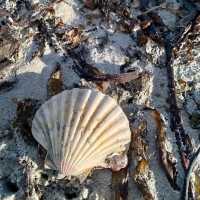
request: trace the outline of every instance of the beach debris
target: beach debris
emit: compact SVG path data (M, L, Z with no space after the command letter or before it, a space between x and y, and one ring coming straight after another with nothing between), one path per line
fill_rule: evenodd
M196 86L199 82L198 71L198 50L199 18L193 19L200 7L198 0L182 1L175 0L166 2L143 0L139 1L125 0L84 0L80 1L46 0L18 0L14 1L2 0L0 4L0 37L0 70L5 67L20 66L19 75L29 70L35 72L44 67L38 65L37 60L33 60L37 66L31 69L24 62L24 55L30 52L30 61L36 57L40 57L41 61L47 63L49 53L59 59L63 63L69 60L74 61L74 65L66 66L70 70L66 70L67 84L69 79L74 80L69 71L75 70L82 80L88 83L83 86L93 88L113 97L123 106L148 106L149 99L163 108L169 109L162 94L157 93L157 86L161 85L166 86L165 74L167 69L169 84L169 97L168 101L170 105L170 118L165 120L170 121L172 130L176 135L176 140L186 173L193 159L193 148L191 144L194 140L198 144L199 115L199 96L195 104L192 98L199 93L197 86L194 91L188 92L186 84L190 85L192 81ZM159 199L170 199L174 197L178 197L179 193L173 190L163 176L151 177L150 162L147 151L147 142L143 128L142 133L137 137L134 149L132 163L137 164L133 174L132 168L125 167L127 158L122 155L110 155L105 159L106 167L112 168L113 180L112 186L115 191L114 199L126 199L128 190L128 179L133 178L139 187L145 199L156 199L157 195ZM175 142L174 137L167 142L165 127L165 121L160 113L154 113L156 120L158 147L161 157L161 162L165 171L172 183L176 178L176 171L173 167L176 163L172 154L164 145L168 142L172 144ZM56 65L47 83L47 93L49 98L63 91L62 70ZM50 199L55 197L64 199L79 198L73 193L65 194L65 188L60 188L59 181L48 187L49 181L42 197L44 199ZM7 73L0 73L0 93L12 89L18 80L7 78ZM109 55L110 47L120 50L119 60L126 55L125 62L131 62L126 71L121 72L121 64ZM188 190L189 196L199 198L195 194L199 189L199 174L195 172L195 182L193 181L194 173L190 179ZM16 133L30 132L32 117L28 116L27 122L23 125L29 109L27 107L27 114L25 110L19 115L24 115L17 123L23 130ZM15 90L11 91L1 98L3 110L7 111L7 106L4 107L4 98L7 102L7 97L26 95L21 89L24 80L22 75L22 81ZM162 68L156 69L161 66L156 60L164 60L162 54L163 43L167 52L166 61L166 69ZM86 57L81 61L82 52L73 57L71 51L75 53L82 44L89 52L84 51ZM16 145L11 149L3 137L1 148L1 154L9 148L15 152ZM21 182L13 181L10 187L16 190L21 188ZM188 73L190 77L185 79L184 74L188 68L194 69L195 75ZM187 104L188 112L188 120L185 116L186 109L178 106L183 102ZM142 53L123 55L129 48ZM74 82L68 88L80 87L79 83ZM178 77L181 90L177 90L176 76ZM129 121L135 120L135 112L132 112ZM90 32L97 30L93 35L95 39L90 40ZM145 70L153 71L151 82L149 74ZM157 80L158 75L163 75L163 81ZM110 179L104 183L110 188ZM100 199L98 195L94 195L92 199ZM156 175L160 175L160 171L153 171ZM154 192L152 182L156 181ZM29 144L25 149L30 153ZM1 118L10 118L10 111L7 116ZM154 99L154 95L160 95L159 98ZM101 184L100 192L105 190ZM155 42L158 48L152 48ZM146 60L144 66L140 60ZM179 176L184 177L180 169ZM173 62L179 67L171 66ZM183 98L179 99L179 91ZM33 199L41 199L40 195ZM10 161L4 160L5 165ZM161 187L160 181L166 188ZM192 20L189 24L183 23ZM102 37L98 30L103 32ZM33 137L28 139L33 142ZM104 69L106 73L98 69ZM15 199L23 199L16 196ZM21 63L16 63L16 56L17 60ZM46 75L42 73L41 78ZM91 50L96 54L91 54ZM184 117L182 122L181 115ZM182 34L180 38L176 37ZM118 170L123 168L117 172L113 170ZM149 183L151 178L151 186Z
M44 36L40 33L36 33L33 38L32 44L32 48L30 54L32 55L29 55L29 62L33 60L34 58L38 56L41 57L43 56L45 49L45 40Z
M178 172L176 168L177 161L176 160L172 153L167 150L167 146L166 141L167 141L166 134L165 125L160 113L156 110L153 110L152 109L151 114L154 119L156 123L157 129L157 142L159 150L160 158L161 163L165 171L167 177L170 183L174 189L179 190L179 188L177 184L177 176Z
M195 72L198 70L198 60L199 55L195 52L199 50L199 46L200 26L200 15L196 15L195 19L190 23L189 23L179 40L179 42L173 51L175 56L175 60L173 66L175 73L175 78L179 80L177 80L176 89L178 88L177 96L185 102L183 102L184 110L187 112L191 127L194 129L200 129L200 110L198 96L199 86L199 82L198 73ZM180 59L184 58L184 62Z
M57 62L55 68L51 74L47 84L47 97L49 98L63 91L64 90L63 81L62 73L61 69L61 65L58 63Z
M63 40L66 41L66 48L68 49L72 49L77 47L80 43L86 39L87 38L83 36L82 31L80 27L73 27L73 28L66 32L64 36L63 35Z
M63 51L63 50L60 44L59 43L58 39L55 33L54 28L55 25L54 20L50 20L48 21L43 19L39 19L41 20L36 21L37 27L40 34L44 36L45 40L50 48L54 51L52 52L58 53Z
M138 31L137 34L137 42L139 46L145 46L146 45L148 41L148 37L141 31Z
M162 46L163 44L163 40L162 36L163 32L163 28L165 31L165 27L163 25L162 21L159 16L155 14L150 14L152 15L144 16L146 17L142 16L139 17L140 21L141 30L137 32L139 33L138 41L141 46L146 44L149 39L153 40L153 41Z
M155 199L155 194L150 185L151 183L151 171L149 167L148 145L145 140L145 136L147 128L147 122L145 121L140 121L137 128L132 128L132 135L131 142L129 150L129 164L133 162L133 160L136 161L136 165L133 171L132 170L131 172L129 168L130 178L131 176L135 182L140 190L145 200L151 200Z
M136 71L124 72L120 74L107 74L100 71L99 69L92 65L87 63L83 57L83 56L80 55L74 52L70 51L69 53L72 58L73 58L74 62L74 70L81 78L85 78L87 81L91 81L95 83L100 89L100 90L104 92L111 84L118 85L127 83L131 81L136 80L143 79L145 76L148 80L151 75L150 73L146 71L140 72Z
M43 193L41 198L45 200L52 199L72 199L80 198L81 194L82 187L80 183L77 179L76 179L69 180L56 180L52 182L43 188ZM59 192L56 191L60 190L59 191Z
M128 194L128 168L126 167L116 172L112 172L112 187L111 185L112 191L112 199L115 200L125 200L127 198Z
M143 198L146 200L148 199L151 200L155 199L155 197L152 191L151 190L149 178L150 174L149 163L147 160L143 159L139 161L135 170L132 176L133 176L134 180L138 186L143 195Z
M114 156L119 155L124 152L126 152L130 142L130 129L128 120L122 110L112 98L94 90L86 89L75 89L71 90L66 90L50 99L50 100L43 104L34 117L32 125L32 133L34 137L47 151L46 167L56 170L58 170L61 176L79 176L83 174L87 171L95 167L109 167L109 161L107 164L107 158L111 159Z
M31 142L33 139L31 131L32 121L35 113L41 104L42 103L38 100L28 98L30 99L16 100L15 98L14 102L15 102L17 106L16 110L16 114L15 118L13 122L13 127L18 129L19 130L18 132L23 135L23 139L24 138L26 142Z
M191 59L187 57L189 56L190 57L191 46L192 42L188 38L195 29L199 30L199 14L195 11L191 21L178 36L177 38L176 36L174 41L169 41L171 40L165 37L165 39L164 37L165 42L166 62L167 73L168 79L169 95L170 117L170 127L173 132L174 132L176 139L176 143L178 147L180 156L182 163L182 165L186 173L188 169L190 161L191 156L192 157L194 149L192 145L190 137L186 132L184 127L182 118L181 111L178 105L176 89L175 80L175 74L173 66L173 60L180 48L185 42L185 40L187 44L188 42L189 52L184 53L180 56L184 58L186 58L188 64L188 65L185 66L188 67L188 66L191 61ZM196 31L195 30L194 34L192 41L195 37L200 32ZM183 67L182 65L181 68Z

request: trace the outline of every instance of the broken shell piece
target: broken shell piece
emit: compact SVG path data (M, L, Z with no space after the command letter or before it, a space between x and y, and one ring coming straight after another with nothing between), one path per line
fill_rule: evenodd
M107 164L107 168L111 168L114 171L119 171L121 169L125 168L127 166L128 162L128 158L126 154L121 154L119 155L112 155L112 156L110 159L109 156L106 160Z
M32 124L32 132L34 137L47 151L48 156L48 161L47 165L52 169L58 170L61 175L68 176L79 176L95 167L108 167L107 158L111 158L112 156L120 155L127 151L129 146L131 134L128 119L118 104L110 97L94 90L86 89L75 89L71 90L67 90L53 97L41 106L41 108L37 111Z

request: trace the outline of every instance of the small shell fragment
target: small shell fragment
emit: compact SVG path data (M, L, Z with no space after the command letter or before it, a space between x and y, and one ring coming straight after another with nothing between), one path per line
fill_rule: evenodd
M110 97L94 90L88 89L75 89L71 90L66 90L59 94L53 97L42 105L35 115L32 125L32 133L34 137L47 151L48 163L48 167L59 171L59 173L65 176L78 176L83 174L94 167L106 167L107 165L106 160L114 155L120 155L128 150L131 134L128 119L118 104Z

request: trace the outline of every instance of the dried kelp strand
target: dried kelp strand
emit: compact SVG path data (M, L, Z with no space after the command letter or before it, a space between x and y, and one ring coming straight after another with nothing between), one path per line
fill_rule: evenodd
M172 153L167 150L166 147L167 138L166 137L165 126L160 114L157 110L152 110L151 113L155 120L157 128L157 141L159 149L160 158L161 162L166 174L168 179L170 183L174 189L179 190L179 188L177 184L177 176L178 172L176 168L176 160Z
M49 98L63 91L64 87L63 83L63 79L61 67L59 63L57 63L55 68L51 74L47 84L47 94L48 98Z

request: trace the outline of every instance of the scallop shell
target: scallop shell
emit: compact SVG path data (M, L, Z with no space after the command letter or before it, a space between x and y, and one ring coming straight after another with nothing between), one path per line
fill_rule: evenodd
M94 90L88 89L74 89L72 90L67 90L53 97L42 105L38 111L37 111L32 124L32 133L35 139L47 150L48 160L48 166L59 171L59 173L65 176L78 176L84 173L94 167L106 167L106 158L109 156L119 154L127 150L130 142L130 136L131 136L128 119L118 104L110 97Z

